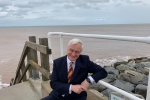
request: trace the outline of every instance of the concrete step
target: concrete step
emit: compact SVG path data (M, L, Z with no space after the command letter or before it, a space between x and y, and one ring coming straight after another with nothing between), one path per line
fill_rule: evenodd
M43 81L39 79L40 80L34 80L29 78L27 82L25 82L18 84L8 87L4 88L0 90L0 100L40 100L40 99L45 97L49 95L49 93L53 90L50 87L50 81ZM108 100L107 98L102 95L102 94L95 90L87 90L87 95L88 93L87 100Z
M18 84L8 87L4 88L0 90L0 100L40 100L40 97L37 93L33 88L29 82L27 82L29 81Z
M49 95L49 94L52 90L50 87L50 81L44 81L44 83L43 81L41 85L42 91L42 98L43 98Z
M87 100L108 100L104 95L97 91L92 89L88 90L87 91L87 95L88 93ZM42 90L42 97L45 97L49 95L49 94L52 90L50 87L50 81L44 81L46 82L42 82L41 86Z

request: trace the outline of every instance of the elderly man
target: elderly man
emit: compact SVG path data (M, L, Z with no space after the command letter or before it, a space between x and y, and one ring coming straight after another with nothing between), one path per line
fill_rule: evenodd
M67 55L54 60L53 70L51 78L50 85L53 90L48 96L42 99L43 100L86 100L87 96L86 90L88 89L89 84L91 84L100 80L106 77L107 77L107 73L105 69L89 60L89 56L85 55L81 55L81 53L83 49L83 44L81 40L76 38L69 41L67 51ZM94 73L90 76L88 76L88 73Z

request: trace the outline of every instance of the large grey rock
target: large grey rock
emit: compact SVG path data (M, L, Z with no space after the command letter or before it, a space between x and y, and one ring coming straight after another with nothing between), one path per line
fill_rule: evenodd
M122 64L126 64L128 63L124 61L122 62L118 62L114 63L114 68L115 68L120 65Z
M131 70L135 71L137 70L133 67L126 65L122 64L118 66L117 65L116 69L119 70L120 73L125 71L126 70Z
M108 81L111 82L117 79L117 76L114 74L108 74L108 77L107 75L106 79L110 79L112 81Z
M137 83L139 84L148 85L148 76L144 76L142 80Z
M116 76L111 74L107 74L109 75L104 79L103 80L103 81L108 83L111 84L116 80ZM100 84L101 83L97 83L98 85L98 91L101 92L107 88L105 86Z
M146 98L147 88L147 86L145 85L140 84L136 86L135 89L135 93L138 94L142 95L145 99Z
M128 92L130 92L134 90L134 87L135 85L125 81L121 80L116 80L113 85L116 87L117 87Z
M105 69L109 74L113 74L118 75L119 73L119 71L113 67L107 67L109 66L105 67Z
M136 84L140 81L142 80L145 75L135 71L127 70L126 69L125 74L127 74L129 76L130 80L130 82Z
M139 57L141 58L136 58L133 60L137 63L144 61L142 60L146 61L144 60L149 58L146 57Z
M126 70L125 71L125 72L120 74L119 76L118 74L118 79L119 79L130 82L134 84L138 84L138 82L142 80L145 75L137 72L136 71Z
M135 61L129 61L131 62L127 63L128 66L135 67L136 64Z
M147 75L149 75L149 69L145 68L144 68L141 73Z
M141 66L150 68L150 62L141 62L141 64L140 62Z
M115 76L119 75L119 71L116 69L112 70L108 73L113 74L117 75Z
M99 83L93 83L95 84L91 84L89 87L89 89L94 89L100 92L106 89L107 88L103 85ZM104 81L110 84L111 84L117 79L116 76L117 75L112 74L108 74L108 76L104 79L102 80Z
M138 63L135 65L136 71L141 73L143 71L144 67L143 65L142 67L140 63Z
M102 94L103 94L108 97L110 96L111 92L115 92L114 91L108 88L109 89L107 89L103 91L102 90Z
M125 81L130 82L130 78L127 74L123 73L122 73L118 75L118 79L120 80L124 80Z

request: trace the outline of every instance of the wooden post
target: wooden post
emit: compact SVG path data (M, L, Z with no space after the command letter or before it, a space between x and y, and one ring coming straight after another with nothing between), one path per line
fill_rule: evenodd
M27 61L28 63L30 59L31 61L31 54L30 53L31 49L29 47L27 54ZM34 77L32 75L32 70L31 65L28 66L30 66L28 71L29 73L29 78L30 78Z
M41 53L40 54L41 62L41 66L49 72L50 72L49 61L49 55ZM48 46L48 39L46 38L39 38L39 44L46 46ZM42 74L42 78L44 82L45 81L50 80L48 79L44 76Z
M28 55L27 56L27 60L32 60L36 62L37 64L38 62L37 55L37 51L32 49L29 49ZM39 71L34 69L35 68L29 67L29 77L33 78L34 79L38 79L39 77ZM29 41L35 43L36 43L36 37L34 36L29 36Z

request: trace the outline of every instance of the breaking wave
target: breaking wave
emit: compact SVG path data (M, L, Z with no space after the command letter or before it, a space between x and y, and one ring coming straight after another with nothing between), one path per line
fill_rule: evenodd
M110 66L114 64L115 62L122 61L127 61L132 58L129 56L118 56L114 57L105 59L96 59L94 62L99 65L104 66Z
M2 75L0 75L0 89L4 88L5 87L9 86L9 84L3 83L2 82Z

